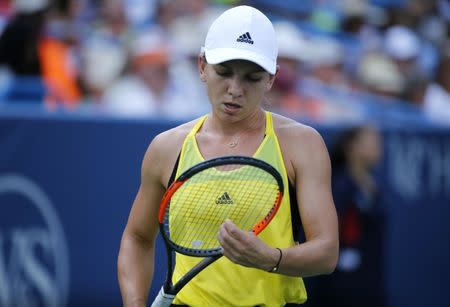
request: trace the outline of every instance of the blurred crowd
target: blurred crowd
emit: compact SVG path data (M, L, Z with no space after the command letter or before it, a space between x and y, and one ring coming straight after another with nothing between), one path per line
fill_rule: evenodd
M209 111L209 103L197 72L196 61L209 26L213 19L231 5L248 4L257 7L273 19L279 42L279 74L273 89L265 102L267 108L293 117L322 122L362 120L392 111L396 114L411 114L434 123L450 124L450 2L446 0L340 0L276 1L195 0L0 0L0 104L39 103L49 109L93 112L115 116L144 117L192 118Z

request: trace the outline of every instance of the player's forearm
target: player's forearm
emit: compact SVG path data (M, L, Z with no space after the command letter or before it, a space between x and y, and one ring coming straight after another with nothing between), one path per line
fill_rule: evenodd
M118 258L118 278L124 306L129 307L146 306L148 294L153 274L153 259L154 255L153 250L153 246L147 242L143 241L132 235L124 234L122 240Z
M282 258L279 266L278 273L288 275L305 277L333 273L337 263L339 250L338 243L331 240L312 240L290 248L282 249Z

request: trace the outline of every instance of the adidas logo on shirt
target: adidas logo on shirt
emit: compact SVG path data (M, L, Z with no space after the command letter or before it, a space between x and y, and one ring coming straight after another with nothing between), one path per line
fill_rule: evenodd
M216 203L217 204L233 204L233 201L227 192L226 192L221 195L221 196L217 198Z
M252 44L254 44L254 42L251 37L249 32L247 32L241 35L237 38L237 42L242 42Z

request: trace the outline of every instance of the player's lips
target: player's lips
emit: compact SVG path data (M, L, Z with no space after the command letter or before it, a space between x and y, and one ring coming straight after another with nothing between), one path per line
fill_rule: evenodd
M234 114L238 112L242 107L238 104L225 102L223 105L224 105L224 111L229 114Z
M242 107L238 104L229 102L226 102L224 103L225 107L233 109L237 109Z

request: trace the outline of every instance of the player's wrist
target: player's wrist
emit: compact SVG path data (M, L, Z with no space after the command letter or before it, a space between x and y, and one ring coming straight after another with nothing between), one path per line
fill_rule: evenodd
M272 256L271 265L265 270L268 272L274 273L278 271L280 266L281 261L283 256L283 253L281 249L277 247L272 249Z

